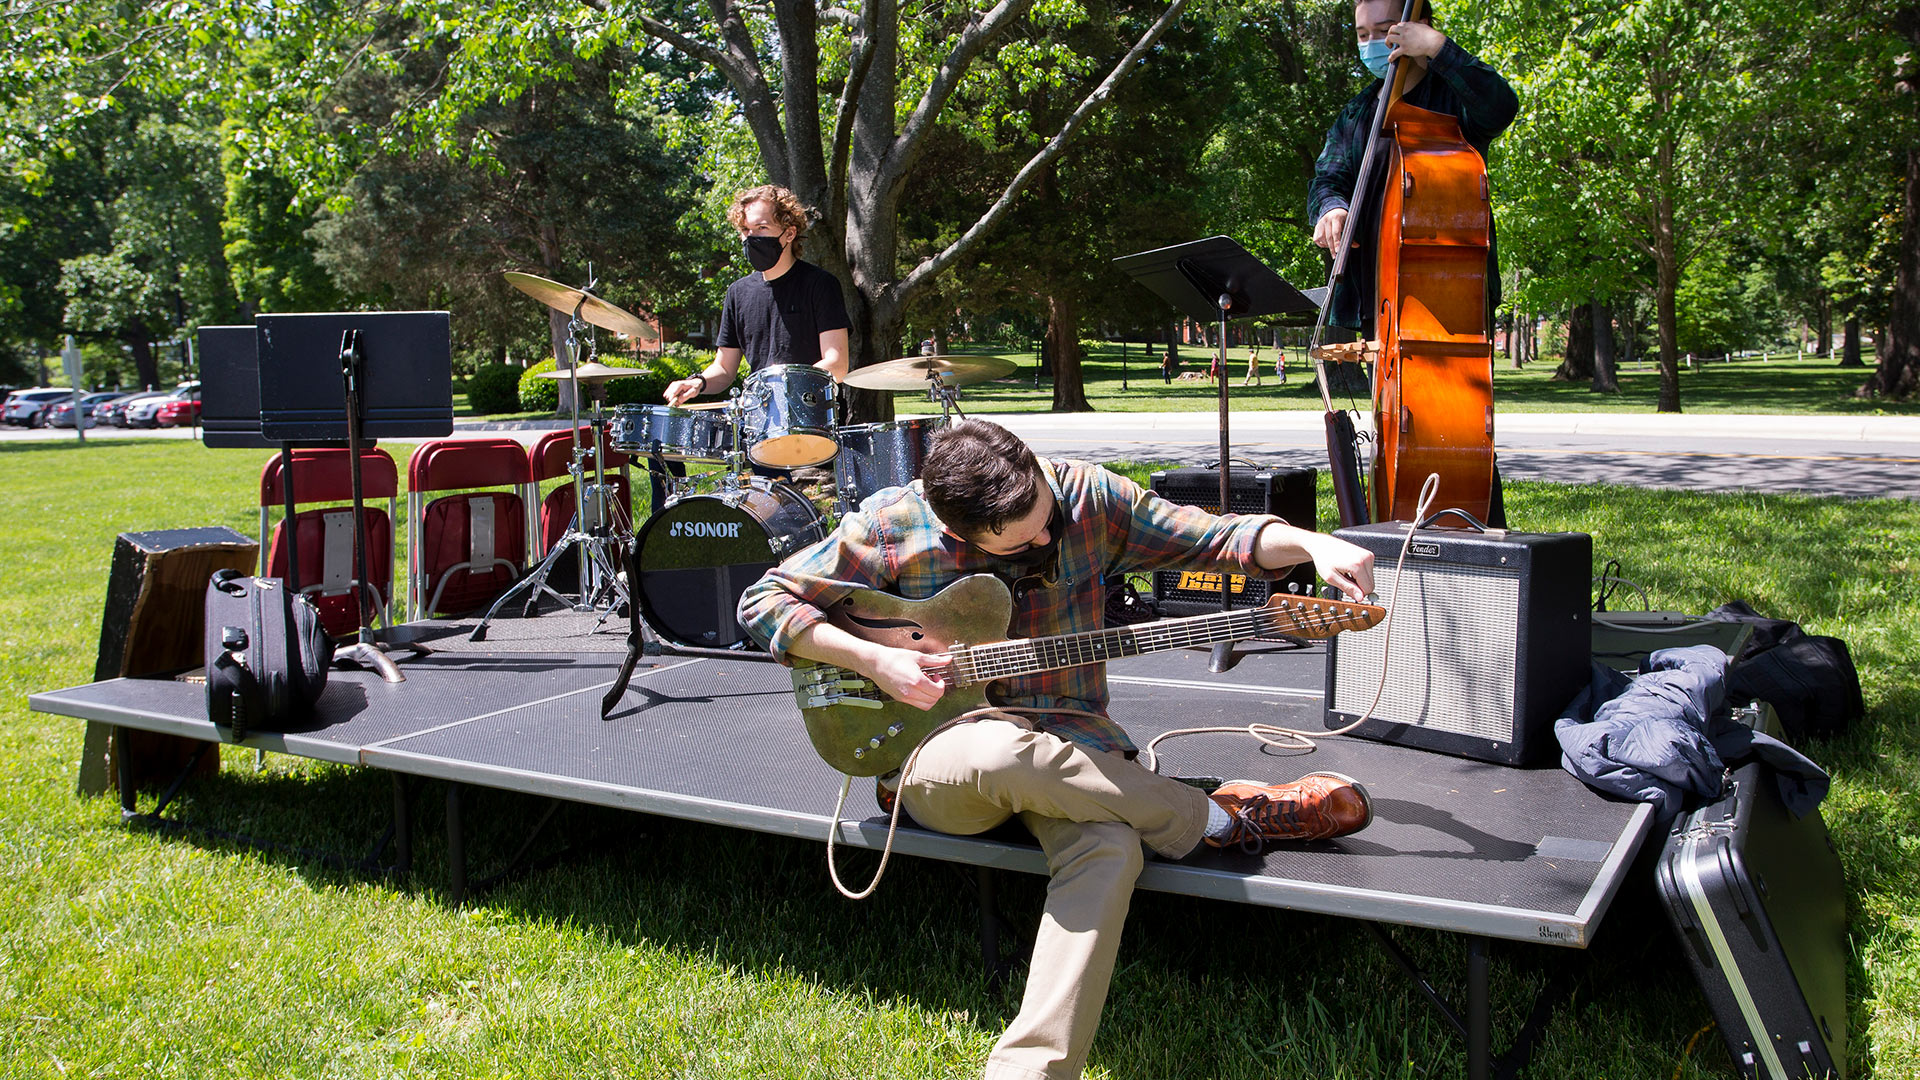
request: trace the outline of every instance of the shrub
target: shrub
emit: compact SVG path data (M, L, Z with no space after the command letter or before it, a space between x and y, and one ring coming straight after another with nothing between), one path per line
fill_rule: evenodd
M643 369L647 374L637 377L617 378L607 381L606 408L624 404L661 404L668 383L689 373L683 367L685 359L664 353L661 357L642 360L626 356L600 356L597 361L610 367ZM558 408L558 381L539 377L540 373L553 371L557 365L555 359L549 358L525 370L518 381L518 399L521 410L552 412Z
M475 414L486 415L515 412L520 409L518 388L522 370L514 365L498 363L482 364L473 376L467 380L467 391L470 410Z

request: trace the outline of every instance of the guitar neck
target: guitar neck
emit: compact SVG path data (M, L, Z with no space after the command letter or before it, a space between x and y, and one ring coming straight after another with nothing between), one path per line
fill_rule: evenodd
M1116 658L1246 639L1266 634L1300 632L1309 637L1325 637L1344 629L1364 627L1372 621L1363 613L1350 611L1354 606L1315 601L1294 611L1270 606L1164 620L1139 625L1044 638L1022 639L956 649L947 675L951 685L965 686L1034 673L1108 661Z

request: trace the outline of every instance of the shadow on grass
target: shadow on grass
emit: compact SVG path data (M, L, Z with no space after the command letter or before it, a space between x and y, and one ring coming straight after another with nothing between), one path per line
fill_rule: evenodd
M822 864L825 844L566 802L559 807L534 857L572 851L556 865L511 878L468 903L530 925L581 925L615 946L657 945L756 975L798 972L846 997L905 1002L940 1013L961 1013L991 1037L1017 1012L1023 972L996 988L981 971L976 868L923 859L894 859L876 897L850 902L834 893ZM1140 891L1136 893L1094 1062L1117 1076L1163 1075L1172 1037L1185 1075L1240 1075L1273 1046L1278 1016L1300 1020L1310 1003L1332 1015L1324 1028L1305 1024L1289 1056L1327 1039L1332 1061L1372 1061L1354 1075L1398 1074L1407 1065L1405 1042L1412 1031L1420 1069L1453 1076L1464 1048L1357 921ZM1626 895L1596 947L1585 952L1495 942L1494 1033L1500 1050L1559 964L1580 964L1571 1012L1597 1013L1633 1034L1633 1054L1680 1045L1703 1011L1654 906ZM385 826L391 781L374 770L321 767L294 774L225 772L191 785L181 812L215 828L265 834L285 846L358 855ZM548 805L538 796L467 788L465 803L470 873L477 879L508 860ZM406 895L446 898L444 785L428 781L414 792L415 871L386 885ZM1464 939L1437 932L1402 929L1391 932L1443 994L1464 1008ZM1003 956L1023 961L1044 900L1046 882L1033 874L1001 873L997 901L1012 930L1002 934ZM279 848L247 856L293 869L321 890L368 877L328 868L307 856ZM874 852L841 851L842 879L864 883L878 858ZM227 851L234 844L191 831L163 833L166 842ZM1647 986L1663 986L1675 1008L1647 1009ZM1170 1036L1140 1040L1131 1032L1164 1032L1170 1016L1189 1018ZM1565 1034L1574 1020L1562 1014L1549 1027ZM1242 1046L1238 1032L1253 1032L1256 1045Z

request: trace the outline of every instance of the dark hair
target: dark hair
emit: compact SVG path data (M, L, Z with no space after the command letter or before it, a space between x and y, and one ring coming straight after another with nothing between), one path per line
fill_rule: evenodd
M1019 519L1031 511L1037 501L1041 479L1036 458L1028 446L1006 429L987 421L968 418L934 434L923 471L923 491L932 510L949 529L969 540L997 531L1008 521Z

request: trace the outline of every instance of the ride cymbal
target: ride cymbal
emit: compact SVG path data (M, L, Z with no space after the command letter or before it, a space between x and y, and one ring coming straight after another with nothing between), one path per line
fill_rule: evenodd
M553 309L570 315L578 308L581 319L593 325L647 341L656 340L658 335L648 323L593 294L533 275L517 272L504 272L503 277L518 290Z
M927 388L937 383L948 386L964 386L1004 377L1018 369L1012 361L992 356L948 355L911 357L874 364L851 372L842 380L846 385L874 390L913 391Z

